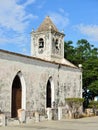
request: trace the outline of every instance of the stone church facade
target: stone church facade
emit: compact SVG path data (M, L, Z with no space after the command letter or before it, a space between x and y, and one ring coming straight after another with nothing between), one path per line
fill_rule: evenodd
M21 108L28 112L36 111L45 110L48 108L53 108L54 101L58 106L60 105L64 106L65 104L65 98L76 97L82 98L82 73L80 69L65 59L64 58L64 35L63 33L58 31L58 30L49 17L46 17L45 19L36 31L32 30L31 35L31 56L28 56L3 50L0 50L0 110L3 112L7 113L11 118L17 117L17 110Z

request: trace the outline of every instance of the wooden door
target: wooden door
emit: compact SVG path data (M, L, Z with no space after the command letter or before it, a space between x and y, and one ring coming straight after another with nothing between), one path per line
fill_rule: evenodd
M22 96L21 85L20 80L18 76L16 76L13 82L12 91L12 118L18 117L17 116L17 110L21 108L21 97L22 99L21 94Z

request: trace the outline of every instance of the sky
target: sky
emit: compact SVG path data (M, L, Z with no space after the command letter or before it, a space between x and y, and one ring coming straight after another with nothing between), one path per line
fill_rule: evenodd
M0 0L0 49L6 50L10 51L27 55L30 55L31 38L30 34L33 28L35 31L40 25L42 23L46 16L50 16L54 24L55 24L59 31L64 31L65 37L64 41L69 41L69 40L73 41L73 45L75 46L77 41L81 39L87 39L90 44L94 45L94 47L98 48L98 0Z

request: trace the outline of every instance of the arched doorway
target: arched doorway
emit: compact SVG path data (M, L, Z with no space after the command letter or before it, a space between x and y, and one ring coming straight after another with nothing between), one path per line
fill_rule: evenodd
M46 92L46 108L50 107L50 109L53 105L54 99L54 86L53 82L52 77L50 77L47 83Z
M20 70L16 75L13 81L12 86L12 97L11 112L11 117L13 118L17 117L17 110L21 108L22 109L26 109L26 88L24 79Z
M22 89L20 79L18 75L16 75L13 81L12 88L12 118L17 117L17 110L21 108L21 101Z

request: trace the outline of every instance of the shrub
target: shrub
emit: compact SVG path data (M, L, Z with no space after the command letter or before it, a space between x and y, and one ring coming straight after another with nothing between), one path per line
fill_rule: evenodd
M83 103L84 99L82 98L66 98L65 101L66 101L70 103L70 102L79 103Z
M81 106L82 106L84 99L82 98L66 98L65 100L69 108L69 110L68 110L70 113L71 118L79 118L82 110Z
M88 107L90 108L94 108L98 109L98 101L93 101L89 102L89 103Z

